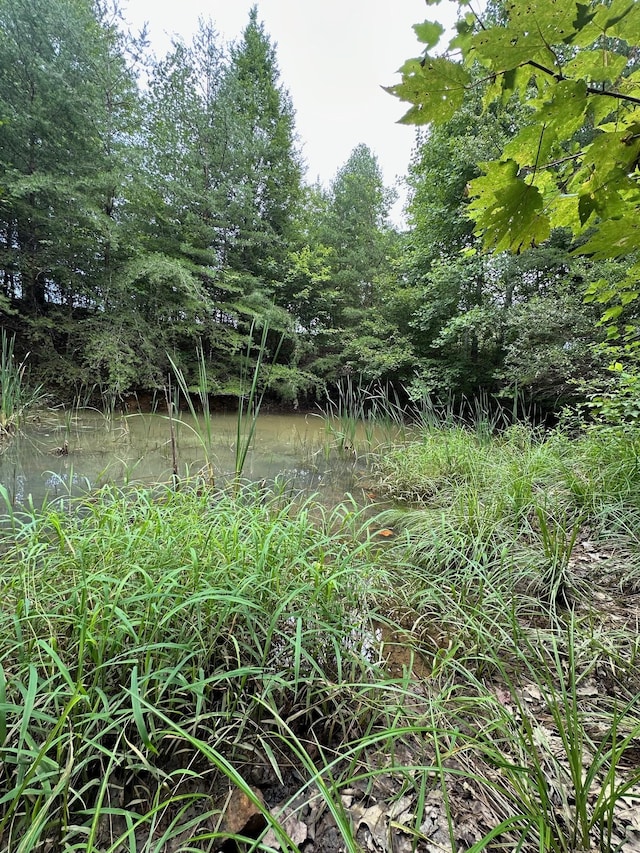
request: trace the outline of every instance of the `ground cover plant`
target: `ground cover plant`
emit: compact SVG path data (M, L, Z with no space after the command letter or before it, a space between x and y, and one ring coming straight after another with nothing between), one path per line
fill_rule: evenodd
M449 416L441 425L424 420L418 439L383 455L377 464L381 488L401 502L401 507L386 514L385 522L397 533L393 549L414 569L405 573L404 616L424 659L430 659L431 674L448 681L452 693L440 710L443 730L459 732L450 754L484 806L479 814L493 814L483 834L479 818L466 838L455 835L463 845L481 847L509 837L521 849L638 849L640 683L638 626L640 577L637 555L637 523L640 494L637 483L638 433L634 429L591 426L570 437L566 430L544 431L518 424L488 432L486 416L474 426Z
M258 748L277 716L292 728L339 727L341 703L352 703L345 730L358 732L358 704L365 721L374 702L375 683L356 699L342 685L359 684L372 664L360 650L370 632L366 589L385 581L376 563L362 559L364 546L354 541L354 518L347 510L310 523L310 506L249 491L234 496L172 492L122 492L106 489L78 505L72 515L52 507L42 513L8 518L2 576L1 740L3 744L1 850L32 850L48 841L65 849L102 849L106 823L111 825L112 848L135 849L135 838L152 829L169 800L180 802L182 813L211 792L187 795L182 788L202 768L195 742L216 758L205 774L231 760L252 764L258 755L276 761L271 747ZM183 830L182 824L167 831L165 841Z
M405 502L393 515L360 511L353 500L328 511L315 500L253 485L219 492L201 481L176 488L102 490L76 503L9 512L3 520L0 580L0 851L193 851L248 848L320 851L481 849L507 846L521 850L637 850L640 748L637 532L638 489L634 479L637 437L632 433L541 434L520 424L492 434L449 420L445 426L424 422L413 443L387 450L377 465L377 486Z

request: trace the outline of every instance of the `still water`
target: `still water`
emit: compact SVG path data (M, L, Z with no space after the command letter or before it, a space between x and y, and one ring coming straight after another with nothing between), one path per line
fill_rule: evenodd
M169 417L159 414L137 414L108 418L95 410L81 410L73 413L47 413L27 424L11 442L0 446L0 480L13 506L25 505L32 500L35 505L98 488L106 483L125 484L150 484L171 480L174 465ZM264 414L259 417L243 470L243 476L246 480L272 482L277 478L292 489L321 493L328 504L343 500L345 494L360 490L365 467L364 458L336 449L336 434L323 418L307 414ZM196 475L209 461L217 485L221 486L232 478L235 464L237 415L212 414L210 436L202 436L203 426L186 413L173 422L176 444L175 456L180 477Z

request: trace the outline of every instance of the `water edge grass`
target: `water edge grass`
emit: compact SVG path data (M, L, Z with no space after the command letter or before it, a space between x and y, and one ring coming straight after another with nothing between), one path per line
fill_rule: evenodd
M602 463L584 471L580 447L558 440L552 457L539 447L539 437L515 431L498 439L492 464L466 436L443 436L452 442L432 480L420 530L399 524L387 545L372 535L381 526L349 503L328 511L317 502L254 486L219 491L209 488L103 489L74 504L15 512L2 534L0 700L1 787L0 850L7 853L52 849L104 852L218 850L233 833L223 820L228 791L241 790L264 819L263 828L245 843L251 848L295 850L304 845L292 830L312 814L326 815L314 843L317 849L475 849L503 845L522 850L583 850L586 839L606 851L622 847L631 819L625 816L640 796L640 777L632 756L640 743L638 664L640 649L632 623L613 622L578 594L568 608L553 606L536 582L550 556L535 544L531 496L555 496L561 508L574 492L558 475L558 461L585 480L580 507L614 507L632 494L623 459L615 460L616 480ZM514 545L515 528L528 540ZM593 437L587 458L597 459ZM571 558L561 551L563 570Z
M14 433L26 411L36 405L43 398L41 385L35 388L29 388L26 379L26 358L18 364L14 352L15 336L10 337L4 328L0 335L0 439Z

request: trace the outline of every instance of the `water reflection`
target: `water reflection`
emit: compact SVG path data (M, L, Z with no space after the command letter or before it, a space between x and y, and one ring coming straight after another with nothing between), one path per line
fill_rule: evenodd
M0 481L13 505L35 504L97 488L108 482L149 484L171 480L174 462L169 418L158 414L137 414L108 419L94 410L81 410L72 416L68 413L49 414L30 424L9 444L0 449ZM310 415L265 414L260 416L242 474L248 480L270 482L277 478L284 481L293 489L309 492L322 491L327 502L337 502L354 489L364 467L363 461L348 453L330 452L331 439L323 419ZM179 477L193 476L203 469L212 472L217 485L222 486L233 477L236 452L236 416L232 414L213 414L209 434L203 436L203 427L186 414L173 421L176 440L175 459Z

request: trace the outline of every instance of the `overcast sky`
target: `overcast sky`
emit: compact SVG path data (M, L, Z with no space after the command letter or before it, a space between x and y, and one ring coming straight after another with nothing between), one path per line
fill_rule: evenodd
M414 129L396 123L404 111L403 104L380 89L399 80L396 71L405 59L421 52L411 24L446 15L453 21L452 11L443 2L442 7L429 8L420 0L258 0L259 17L276 43L281 79L291 95L296 112L296 122L310 182L318 178L327 185L358 143L365 142L378 157L387 185L406 172L413 144ZM211 19L225 41L238 38L246 24L253 0L123 0L124 17L137 30L146 20L153 49L159 57L169 49L172 35L177 34L189 40L200 16Z

